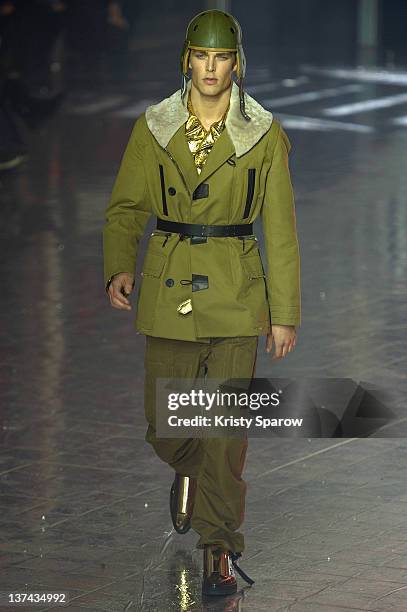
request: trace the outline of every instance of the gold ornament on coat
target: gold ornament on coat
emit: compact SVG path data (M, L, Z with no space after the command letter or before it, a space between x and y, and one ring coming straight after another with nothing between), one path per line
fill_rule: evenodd
M177 311L181 314L183 315L187 314L192 311L192 307L191 298L190 298L185 301L184 301L177 307Z

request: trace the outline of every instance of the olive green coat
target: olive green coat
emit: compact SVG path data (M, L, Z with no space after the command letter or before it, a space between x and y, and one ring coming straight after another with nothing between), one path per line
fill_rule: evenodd
M265 243L265 268L262 262L256 237L208 237L204 242L192 244L190 239L156 230L150 236L143 266L141 285L137 301L136 327L139 332L152 336L206 342L211 337L264 335L270 331L270 319L272 324L300 325L300 265L293 192L288 165L288 155L291 145L279 121L246 93L246 111L253 121L248 122L240 115L238 86L233 82L226 126L211 151L199 176L184 133L184 124L189 115L186 105L187 95L182 103L179 90L159 103L148 107L135 123L118 172L107 209L103 235L104 253L104 278L106 287L112 275L121 272L134 273L139 242L151 215L177 222L220 225L250 223L260 215ZM176 307L188 298L192 298L192 312L180 315Z

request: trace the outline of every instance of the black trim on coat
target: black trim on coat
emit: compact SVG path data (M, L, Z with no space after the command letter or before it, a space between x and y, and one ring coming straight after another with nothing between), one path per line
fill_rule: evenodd
M163 164L159 164L160 178L162 197L162 202L163 214L167 216L168 216L168 211L166 197L164 174Z
M249 217L250 208L251 206L254 194L255 181L256 169L254 168L248 168L248 182L246 202L244 211L243 218Z
M193 193L193 200L210 197L209 196L209 184L207 183L200 183Z
M204 275L192 274L192 292L197 291L204 290L209 288L208 277L209 276Z

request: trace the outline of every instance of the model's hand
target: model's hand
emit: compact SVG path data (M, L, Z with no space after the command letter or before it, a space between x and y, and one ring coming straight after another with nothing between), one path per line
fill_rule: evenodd
M131 306L127 296L133 291L135 279L133 274L129 273L117 273L113 278L108 290L111 304L114 308L129 310L131 310Z
M296 327L291 325L272 325L271 329L271 333L267 334L266 345L266 351L270 353L274 341L275 350L272 359L277 359L285 357L286 355L294 349L296 342Z

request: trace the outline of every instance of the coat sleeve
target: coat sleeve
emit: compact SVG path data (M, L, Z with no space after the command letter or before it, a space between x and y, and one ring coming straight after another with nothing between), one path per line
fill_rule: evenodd
M141 116L135 124L122 158L118 173L115 180L109 202L105 214L106 220L103 231L104 279L106 290L113 275L122 272L128 272L134 274L135 270L138 247L148 221L152 213L150 200L148 196L146 172L143 161L143 152L146 145Z
M266 254L267 270L266 282L271 319L272 324L291 325L299 326L301 322L300 260L296 226L295 203L293 190L290 176L288 155L291 147L288 137L280 125L273 153L271 167L268 173L261 215Z

